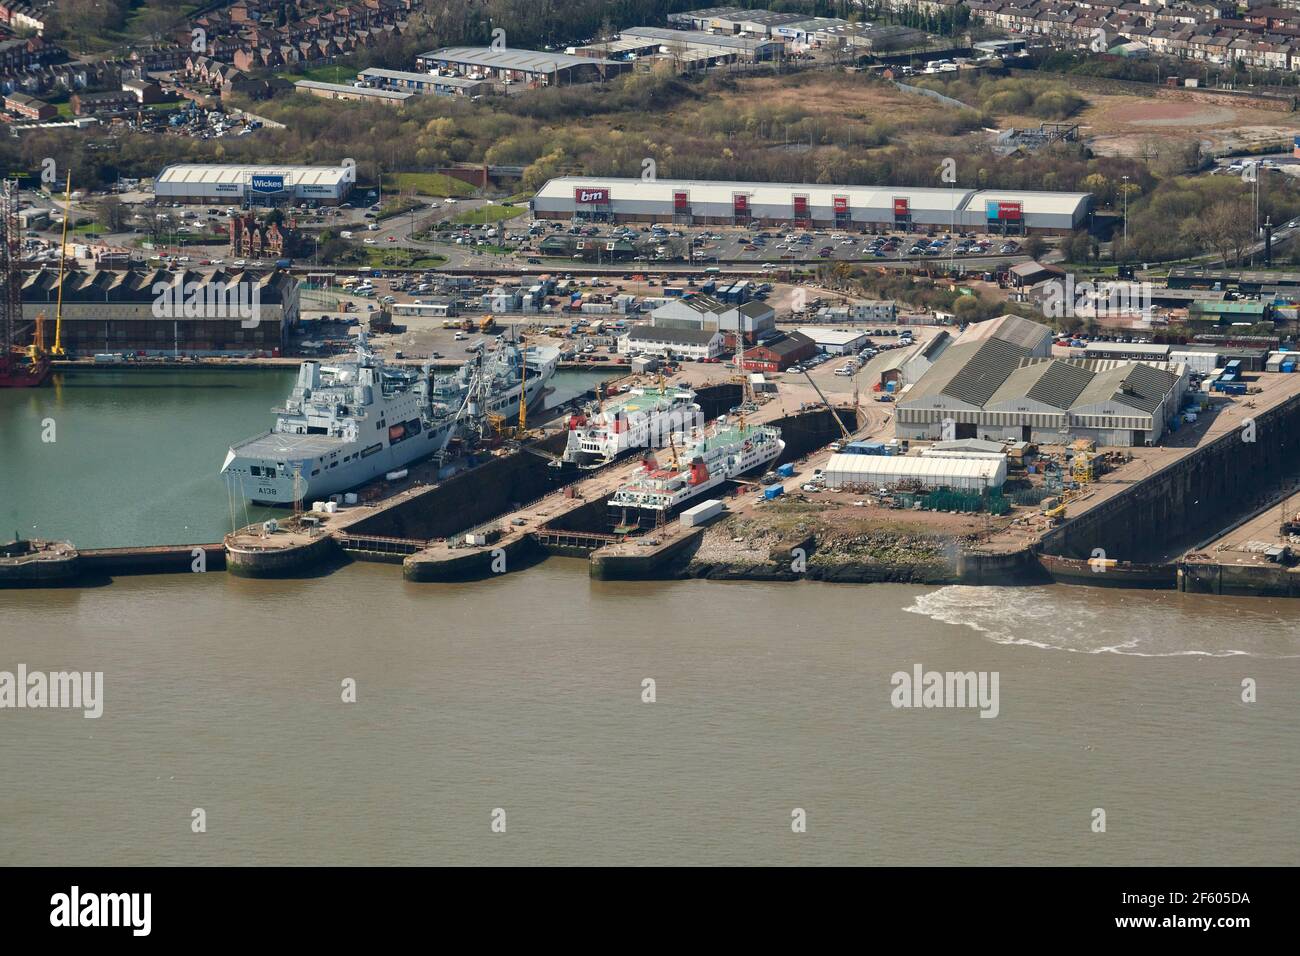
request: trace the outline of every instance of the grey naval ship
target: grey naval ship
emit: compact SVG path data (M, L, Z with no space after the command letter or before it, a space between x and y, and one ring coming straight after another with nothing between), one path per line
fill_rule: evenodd
M371 349L363 332L359 337L353 358L330 363L302 362L295 383L271 430L231 446L221 469L221 476L242 496L259 504L289 504L320 499L358 486L424 458L444 455L451 440L482 435L489 416L517 416L521 399L531 406L538 400L558 364L559 350L551 347L522 347L502 341L492 353L480 352L451 374L435 374L428 365L417 369L387 364Z

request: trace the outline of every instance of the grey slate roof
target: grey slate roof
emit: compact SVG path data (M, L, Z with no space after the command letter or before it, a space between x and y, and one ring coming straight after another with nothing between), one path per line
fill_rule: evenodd
M947 349L913 388L906 399L911 404L922 398L942 394L973 406L982 407L994 394L1008 377L1020 364L1021 359L1028 356L1030 350L991 336L981 341L960 342Z
M688 345L706 345L720 334L715 330L687 329L660 327L642 324L633 326L627 334L632 341L642 341L671 343L678 343Z
M1147 414L1154 412L1173 385L1175 379L1171 373L1145 364L1133 363L1098 372L1074 403L1074 407L1107 404L1119 404Z
M988 405L993 406L1025 398L1062 410L1068 409L1086 388L1093 378L1093 373L1077 365L1061 361L1045 361L1024 365L1012 372L989 400Z

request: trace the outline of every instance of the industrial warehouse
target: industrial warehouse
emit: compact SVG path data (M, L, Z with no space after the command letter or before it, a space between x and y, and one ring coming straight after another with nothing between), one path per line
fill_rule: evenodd
M950 489L970 493L983 493L999 490L1007 479L1007 458L1005 454L976 459L962 459L942 457L897 457L875 454L832 454L824 472L825 487L831 490L851 490L889 488L908 482L922 489Z
M70 357L135 354L174 356L209 356L263 352L272 355L285 347L289 330L299 318L299 282L284 272L256 272L137 270L68 270L63 276L61 301L58 269L43 268L27 275L22 285L23 317L26 322L42 321L48 338L53 338L55 316L61 311L59 341Z
M905 389L897 404L896 436L901 439L976 438L1060 444L1083 438L1109 446L1144 446L1157 444L1178 412L1188 385L1188 367L1182 363L1051 358L1052 332L1047 327L1011 314L971 327L948 347L916 383Z
M521 49L482 47L449 47L419 54L416 59L417 68L435 74L457 75L482 80L494 79L505 84L519 83L529 86L559 86L602 81L632 70L632 64L627 62L557 53Z
M347 199L355 185L355 166L305 166L189 164L176 164L164 168L155 179L154 192L157 200L190 203L231 203L267 206L306 202L324 205L338 205Z
M621 178L561 177L547 181L530 204L536 218L612 222L669 222L678 224L767 225L892 230L934 229L969 230L1008 235L1069 233L1087 224L1092 199L1089 193L797 184Z

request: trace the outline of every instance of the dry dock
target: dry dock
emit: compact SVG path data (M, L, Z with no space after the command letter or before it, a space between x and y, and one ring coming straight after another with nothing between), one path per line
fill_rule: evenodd
M329 514L287 515L272 526L254 525L228 535L221 544L77 551L0 555L0 577L11 585L40 586L136 573L225 569L238 576L311 576L352 559L400 564L407 580L437 582L521 571L548 554L586 556L594 578L681 577L990 584L1043 582L1300 596L1300 571L1293 570L1300 539L1280 527L1300 512L1300 389L1300 375L1257 373L1251 381L1258 391L1235 398L1214 397L1212 409L1157 448L1126 448L1110 469L1070 494L1061 516L1021 502L1006 515L934 510L861 491L818 492L801 489L827 461L840 428L804 380L787 381L748 418L781 426L794 473L783 480L786 495L768 502L741 481L716 490L727 503L726 516L703 528L681 528L674 517L658 528L625 536L615 533L607 514L608 498L641 465L633 458L587 472L551 467L567 436L559 431L529 444L476 455L454 466L415 465L403 481L369 485L360 502ZM853 437L891 438L893 404L853 401L825 383ZM728 409L738 394L718 366L697 365L678 378L706 391L708 417Z

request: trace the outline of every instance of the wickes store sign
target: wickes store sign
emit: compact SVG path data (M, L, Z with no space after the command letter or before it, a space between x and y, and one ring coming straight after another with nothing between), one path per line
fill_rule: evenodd
M284 177L280 175L263 175L253 174L251 181L251 188L253 192L266 194L282 192L284 188Z

